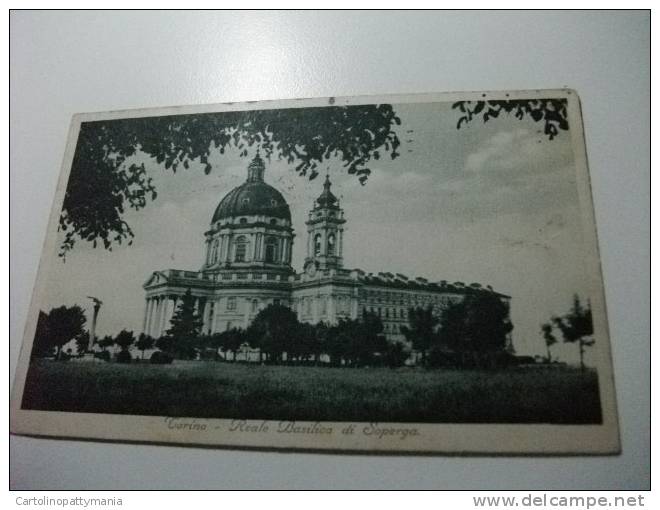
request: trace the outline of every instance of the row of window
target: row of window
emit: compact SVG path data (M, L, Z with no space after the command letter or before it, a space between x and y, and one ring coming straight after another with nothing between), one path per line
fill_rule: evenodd
M445 295L430 295L410 293L405 293L388 291L366 290L367 298L373 301L377 301L400 305L401 306L422 306L430 304L445 305L449 304L452 300L452 297Z
M377 314L381 318L390 319L388 318L397 319L407 319L408 312L406 308L398 308L400 309L392 308L385 308L383 311L383 307L365 307L369 312Z
M230 296L226 298L225 309L227 311L236 311L238 308L238 298L234 296ZM246 298L246 302L247 302L251 312L254 313L258 312L259 308L260 300L258 299L254 299ZM211 301L209 306L210 314L212 317L216 308L216 302ZM282 301L278 298L273 299L273 304L278 305L282 304Z
M316 299L318 303L318 314L322 316L327 314L331 298L330 296L321 296L316 298L312 297L303 297L300 302L302 305L302 313L307 316L311 316L312 312L313 301ZM346 296L335 296L334 300L335 302L335 314L342 315L350 314L350 310L351 304L350 297Z
M236 237L232 244L233 250L233 262L243 262L247 260L247 255L250 248L250 242L247 236L241 235ZM274 263L278 261L278 238L270 236L265 238L265 263ZM210 264L215 264L218 260L219 254L219 239L217 239L212 243L209 261Z

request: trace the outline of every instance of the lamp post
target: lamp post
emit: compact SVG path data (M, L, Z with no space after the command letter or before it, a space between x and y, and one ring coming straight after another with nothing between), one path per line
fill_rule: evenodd
M92 349L96 339L95 336L96 323L99 311L101 306L103 302L97 298L92 296L86 296L94 302L93 308L93 312L92 321L90 332L90 336L88 348L88 352L92 352Z

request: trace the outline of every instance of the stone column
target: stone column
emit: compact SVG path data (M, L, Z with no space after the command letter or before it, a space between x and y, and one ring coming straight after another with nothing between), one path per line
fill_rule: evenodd
M225 255L224 259L227 263L231 261L231 244L232 238L231 240L232 235L226 235L225 238Z
M147 296L147 298L145 298L145 309L142 328L142 333L147 334L148 334L146 329L147 327L148 319L150 304L150 300Z
M209 312L210 308L208 300L204 300L204 303L202 315L202 328L201 330L202 334L207 334L209 330Z
M161 330L163 311L163 297L159 296L158 300L157 313L155 325L155 331L157 336L160 337L161 335Z
M162 337L167 329L169 329L168 323L169 321L169 304L170 298L166 295L163 299L163 307L161 320L160 325L160 331Z
M153 306L151 322L150 330L153 337L156 338L158 337L158 321L159 311L160 299L157 295L153 299Z
M153 326L155 310L156 301L154 297L149 297L149 308L147 324L147 334L153 337Z

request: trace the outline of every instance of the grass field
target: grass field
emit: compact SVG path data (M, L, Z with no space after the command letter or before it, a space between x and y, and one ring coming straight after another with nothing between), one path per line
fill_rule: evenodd
M211 362L176 362L172 365L55 362L50 360L36 360L29 369L22 407L28 409L164 416L285 420L458 423L553 423L568 424L601 423L597 374L590 370L582 375L576 368L514 368L495 372L477 371L372 368L360 369L293 366L266 366Z

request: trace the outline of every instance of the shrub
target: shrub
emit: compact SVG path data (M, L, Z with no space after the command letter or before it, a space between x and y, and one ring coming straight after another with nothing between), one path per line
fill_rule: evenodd
M404 345L399 342L396 342L388 345L386 356L387 365L391 368L395 368L403 366L408 358L409 354Z
M430 351L428 361L428 365L433 368L456 367L460 365L459 357L456 353L446 350L439 346L435 346Z
M109 352L107 351L103 351L99 352L94 352L94 357L100 359L104 361L109 362L111 357Z
M119 363L131 363L132 359L132 357L129 351L127 350L121 350L117 355L115 360Z
M150 363L155 364L171 364L173 360L173 357L167 353L161 351L157 351L152 354L150 359Z

